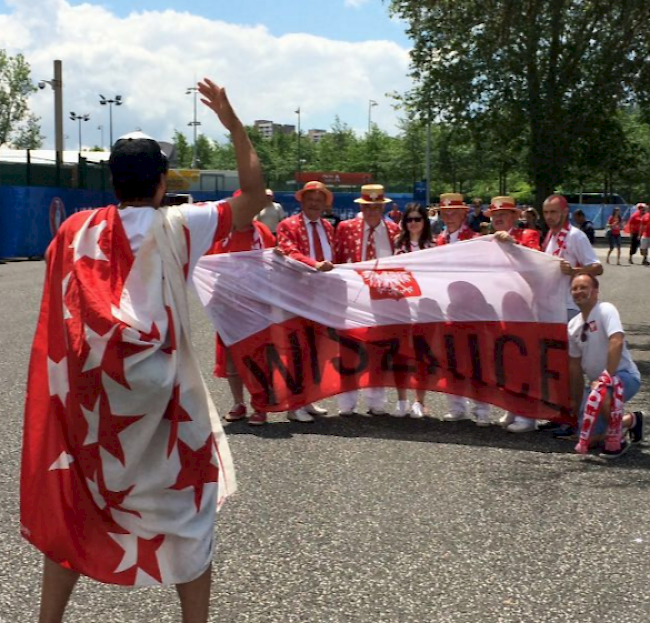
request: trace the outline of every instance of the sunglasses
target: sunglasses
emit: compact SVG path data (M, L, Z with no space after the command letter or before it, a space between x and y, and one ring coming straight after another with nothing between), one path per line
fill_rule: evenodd
M406 223L417 222L419 222L418 223L423 221L422 217L407 217L405 220Z
M580 336L580 341L583 342L583 343L587 341L588 337L589 327L589 323L585 322L582 327L582 330Z

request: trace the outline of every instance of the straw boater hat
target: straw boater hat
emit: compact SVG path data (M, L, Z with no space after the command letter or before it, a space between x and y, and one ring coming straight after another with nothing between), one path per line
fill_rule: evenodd
M486 216L491 216L498 211L512 211L519 215L521 214L521 209L516 205L516 201L513 197L507 196L500 196L492 198L489 208L486 212Z
M302 202L302 198L305 192L312 191L316 191L321 192L325 195L326 199L326 205L331 207L333 200L333 195L329 189L320 181L310 181L305 184L303 188L297 191L294 196L300 202Z
M385 197L384 192L384 186L377 184L370 184L361 186L361 197L354 200L355 203L366 204L384 204L393 202L390 198Z
M464 201L463 195L459 193L445 193L440 195L440 199L439 210L450 209L454 209L461 208L468 209L469 207Z

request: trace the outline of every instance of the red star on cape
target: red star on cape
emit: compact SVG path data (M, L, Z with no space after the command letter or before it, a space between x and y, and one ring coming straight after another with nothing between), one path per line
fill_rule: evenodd
M141 570L160 583L162 583L162 577L157 557L157 552L164 542L165 535L160 534L150 539L146 539L130 534L117 534L109 533L109 536L121 547L124 552L122 560L114 573L121 573L135 567L135 571Z
M124 362L127 358L152 347L152 344L135 344L123 341L122 336L123 328L118 328L113 334L109 340L101 362L101 369L112 379L126 388L131 389L126 377L124 367Z
M125 460L124 453L119 438L119 434L131 425L143 417L143 415L133 416L116 416L111 413L109 402L105 392L102 392L99 401L99 410L97 440L98 445L120 461L125 466Z
M182 440L178 440L178 449L181 467L176 483L170 489L181 490L191 487L195 489L195 504L198 513L200 509L204 484L218 481L218 467L211 462L214 455L214 437L211 433L202 447L195 451L185 444Z
M172 396L165 411L164 418L170 421L170 430L167 453L168 457L170 456L178 437L179 423L192 421L191 415L180 405L180 385L175 385Z

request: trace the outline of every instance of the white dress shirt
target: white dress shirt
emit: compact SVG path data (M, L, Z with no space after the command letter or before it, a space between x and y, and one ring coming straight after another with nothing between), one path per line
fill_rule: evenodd
M375 230L374 235L374 240L376 256L378 258L387 257L393 255L393 253L389 238L389 234L388 229L382 220ZM363 233L362 258L363 262L366 258L366 249L368 237L370 230L368 224L364 222Z
M330 245L321 219L316 222L316 228L318 232L323 252L324 261L332 261L332 250ZM316 259L315 254L313 236L313 229L311 222L303 212L302 215L308 235L310 251L309 255L311 259Z

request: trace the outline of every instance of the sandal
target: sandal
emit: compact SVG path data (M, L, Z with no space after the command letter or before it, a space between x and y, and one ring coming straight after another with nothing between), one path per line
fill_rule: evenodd
M229 422L239 421L246 418L247 411L246 407L242 402L233 406L227 414L224 419Z

